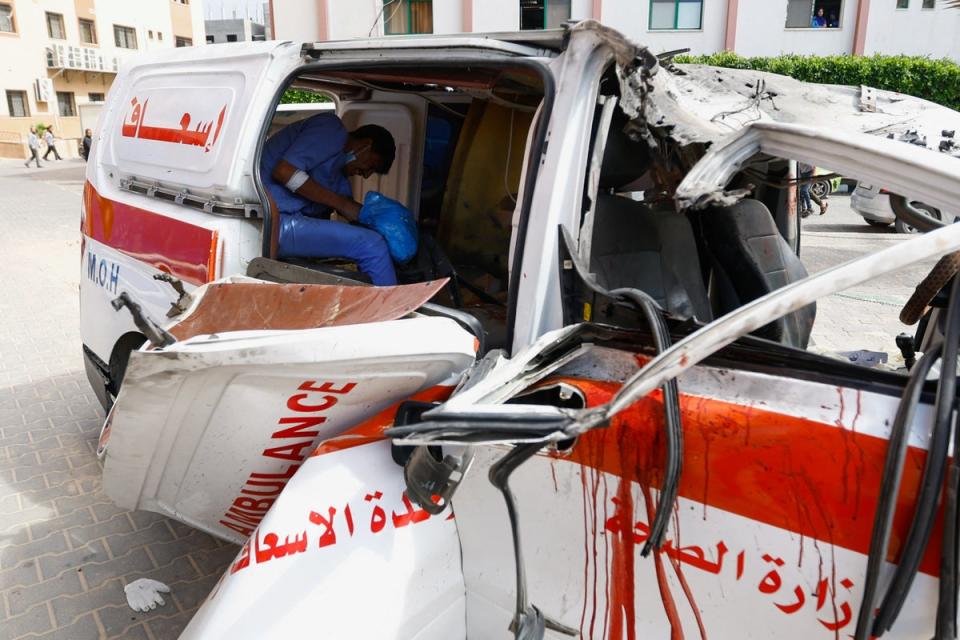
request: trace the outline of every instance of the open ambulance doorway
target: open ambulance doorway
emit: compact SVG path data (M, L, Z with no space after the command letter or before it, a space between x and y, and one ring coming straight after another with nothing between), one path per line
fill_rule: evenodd
M261 151L286 128L313 118L335 116L348 133L371 124L387 129L395 143L395 158L387 173L349 177L351 199L362 204L368 192L377 192L404 205L416 221L417 253L404 263L394 264L398 284L408 284L449 277L449 283L433 302L468 314L483 327L486 349L506 347L511 258L515 232L522 214L521 185L528 178L525 159L538 156L544 127L534 127L545 92L544 72L529 64L429 65L415 64L385 68L381 65L331 70L306 68L290 80L284 95L327 100L319 103L280 104L270 120ZM279 255L280 221L285 214L273 202L265 219L263 257L252 263L250 275L279 281L369 283L370 279L349 257L333 255ZM318 217L337 220L336 212L323 211ZM262 185L269 168L258 162Z

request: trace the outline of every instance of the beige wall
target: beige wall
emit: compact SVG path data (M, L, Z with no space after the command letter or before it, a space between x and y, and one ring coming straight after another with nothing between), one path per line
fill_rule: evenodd
M30 126L38 123L53 124L57 137L62 137L61 152L76 154L75 141L81 137L80 106L88 101L91 93L106 94L115 76L112 71L100 72L47 68L47 47L57 44L92 50L110 60L115 57L121 62L141 52L159 48L173 48L176 36L189 38L196 44L204 44L202 0L190 0L188 5L174 0L0 0L13 6L17 33L13 34L0 33L0 156L22 156L25 148L23 141ZM54 92L72 92L76 116L60 116L56 99L39 103L34 89L37 78L51 79ZM8 90L26 91L29 108L29 117L10 117L6 96ZM129 27L136 31L137 51L115 47L114 25ZM63 15L66 40L53 40L48 36L45 12ZM98 42L91 45L80 41L78 18L94 19ZM22 143L14 142L19 135Z

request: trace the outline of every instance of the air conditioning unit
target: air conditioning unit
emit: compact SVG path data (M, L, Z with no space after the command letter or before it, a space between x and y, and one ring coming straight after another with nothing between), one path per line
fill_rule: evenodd
M50 102L54 100L55 94L52 80L48 78L37 78L34 85L36 98L37 102Z

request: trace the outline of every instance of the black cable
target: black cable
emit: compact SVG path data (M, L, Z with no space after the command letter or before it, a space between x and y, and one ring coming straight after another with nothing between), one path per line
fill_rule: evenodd
M678 388L676 379L671 379L661 386L663 392L666 441L666 461L663 481L654 518L647 541L641 551L641 556L645 557L654 549L659 549L663 543L673 506L678 496L683 454L683 437ZM671 346L671 338L660 308L654 299L644 292L636 289L623 288L610 291L610 295L627 298L639 306L643 312L651 328L657 353L662 353Z
M928 447L928 453L917 501L917 505L902 555L874 623L873 636L880 636L892 627L904 603L918 569L931 534L943 483L951 432L953 408L955 400L957 355L960 338L960 278L955 278L952 288L943 348L940 380L937 391L933 427Z
M946 501L939 578L939 592L935 640L954 640L957 636L957 588L958 500L960 477L960 462L956 452L960 452L960 434L955 427L956 385L956 362L958 343L956 334L960 334L960 286L960 278L954 277L947 321L947 344L952 337L954 350L952 360L948 363L945 358L942 366L937 398L937 419L947 422L954 431L954 455L949 464L944 500Z
M903 393L891 431L883 472L877 509L874 521L869 552L863 599L860 607L854 640L869 640L879 588L879 579L887 554L892 526L909 440L909 436L926 378L931 368L940 358L942 344L938 344L925 353L913 368Z

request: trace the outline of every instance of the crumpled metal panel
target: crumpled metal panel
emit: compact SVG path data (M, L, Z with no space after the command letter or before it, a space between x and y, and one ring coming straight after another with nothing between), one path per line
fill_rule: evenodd
M267 330L296 330L387 321L398 319L416 310L429 300L447 283L447 279L390 287L376 287L240 282L224 282L210 285L186 317L168 329L179 340L185 340L195 336L236 331Z

